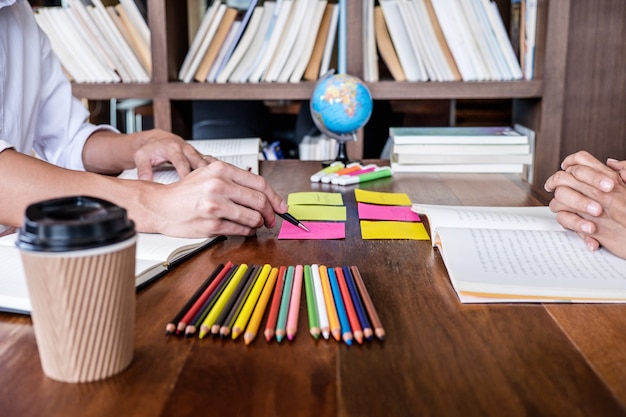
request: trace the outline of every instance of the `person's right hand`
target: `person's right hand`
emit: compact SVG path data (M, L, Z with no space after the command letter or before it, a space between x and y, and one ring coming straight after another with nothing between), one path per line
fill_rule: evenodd
M215 161L206 166L196 169L176 183L165 185L157 195L145 195L149 210L154 214L147 228L172 236L201 237L220 235L241 235L248 236L254 234L257 229L264 225L269 228L275 225L276 218L275 213L285 213L288 208L285 202L271 187L263 177L241 169L225 162Z

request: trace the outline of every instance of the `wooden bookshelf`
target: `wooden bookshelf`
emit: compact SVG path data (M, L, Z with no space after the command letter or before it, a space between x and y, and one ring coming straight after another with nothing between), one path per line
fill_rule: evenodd
M584 144L599 157L605 157L603 149L618 150L624 158L626 145L602 147L600 136L623 137L624 90L624 58L613 60L611 77L613 84L597 86L598 82L590 73L586 78L578 76L579 85L569 85L567 81L580 63L571 59L571 48L603 49L611 46L601 44L609 29L616 33L624 33L624 3L620 0L600 0L597 10L570 0L539 0L535 79L531 81L497 82L447 82L401 83L385 80L368 84L375 100L484 99L510 99L513 104L513 122L528 126L537 132L535 171L535 183L539 185L558 167L566 152L574 151L568 143ZM148 18L152 36L153 77L151 83L110 85L74 84L74 92L78 97L93 100L116 98L149 98L153 100L155 127L167 130L173 129L172 102L190 100L301 100L309 98L315 85L312 81L295 84L262 83L254 84L211 84L201 83L185 84L177 80L177 73L187 51L188 35L186 2L177 0L148 0ZM591 123L598 139L583 140L577 132L565 126L566 122L577 122L569 117L568 111L580 112L580 92L587 96L607 94L613 98L611 107L603 106L604 111L616 117L584 118L587 127ZM361 77L363 73L363 46L362 31L363 1L349 0L347 4L348 44L347 71ZM349 144L348 153L355 158L363 156L363 141L374 140L361 134L361 140ZM508 16L510 0L497 0L504 17ZM576 36L582 24L594 37ZM577 96L579 103L572 104L570 100ZM577 52L578 59L585 59ZM620 157L615 153L609 156Z

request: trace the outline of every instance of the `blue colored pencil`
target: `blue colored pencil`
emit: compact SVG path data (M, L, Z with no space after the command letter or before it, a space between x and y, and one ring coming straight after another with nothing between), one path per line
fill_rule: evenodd
M336 307L342 331L342 337L344 341L347 345L351 345L353 340L353 336L345 307L343 301L337 277L335 273L334 268L328 268L327 270Z
M370 322L368 318L362 301L359 293L353 276L349 267L344 265L342 268L347 285L360 323L363 331L363 335L367 340L371 340L373 337L373 331Z

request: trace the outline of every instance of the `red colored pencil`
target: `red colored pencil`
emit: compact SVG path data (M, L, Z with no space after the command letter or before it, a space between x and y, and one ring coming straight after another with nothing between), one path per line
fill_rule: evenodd
M213 291L219 284L233 266L232 262L228 261L225 265L220 272L187 312L178 324L176 331L177 335L184 331L195 315Z
M278 278L276 283L272 300L265 328L264 335L268 343L274 337L276 325L277 320L281 302L285 278L285 274L287 269L286 266L280 266L279 271Z
M334 267L339 285L348 318L352 331L354 339L360 344L363 342L363 332L352 300L350 294L343 271L341 267Z

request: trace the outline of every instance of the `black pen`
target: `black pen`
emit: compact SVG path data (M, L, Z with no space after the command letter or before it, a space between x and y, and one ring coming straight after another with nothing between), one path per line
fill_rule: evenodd
M300 221L287 212L285 213L275 213L279 216L290 223L306 231L306 232L310 232L310 230Z

